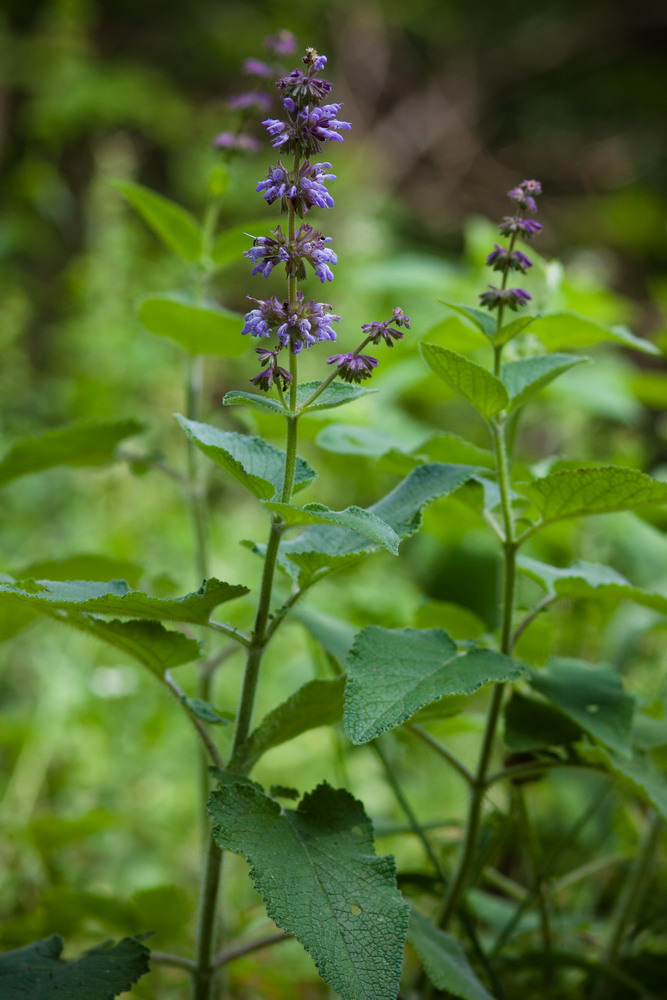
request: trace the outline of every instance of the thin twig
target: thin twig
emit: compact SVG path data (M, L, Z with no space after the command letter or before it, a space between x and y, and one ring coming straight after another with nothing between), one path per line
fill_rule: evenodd
M150 956L150 961L159 964L182 968L192 973L196 968L196 963L189 959L179 956L167 953L151 951Z
M201 721L192 714L183 701L185 694L178 684L172 679L168 672L165 675L165 684L184 710L197 732L209 755L218 768L224 769L224 763L216 747Z
M204 624L212 629L226 635L242 645L249 647L251 644L251 639L246 635L232 626L225 623L210 620Z
M222 953L213 960L212 966L215 970L245 955L288 939L292 936L281 932L258 939L256 941L234 947Z
M512 635L512 644L515 645L522 634L538 615L557 599L559 595L554 594L552 595L546 595L524 618L519 624Z
M472 772L454 755L440 742L419 726L413 723L407 723L406 728L417 736L427 745L446 760L464 779L472 787L475 782L475 778Z

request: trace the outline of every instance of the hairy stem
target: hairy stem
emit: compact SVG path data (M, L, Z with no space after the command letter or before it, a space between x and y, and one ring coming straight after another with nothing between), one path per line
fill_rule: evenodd
M195 962L196 966L193 977L193 1000L209 1000L215 971L212 962L216 910L222 863L222 853L211 836L209 842L200 896L200 905L197 930L197 938Z

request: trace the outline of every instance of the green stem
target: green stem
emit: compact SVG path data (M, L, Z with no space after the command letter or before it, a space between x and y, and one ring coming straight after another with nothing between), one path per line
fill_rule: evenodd
M414 723L406 723L406 728L412 732L440 756L444 758L450 766L454 768L471 788L475 785L475 776L447 747L418 725Z
M543 872L543 866L540 860L540 851L536 831L529 813L523 786L514 784L512 791L517 820L519 842L524 850L529 864L530 878L535 891L542 941L542 948L545 958L545 966L542 971L543 975L543 990L545 999L553 995L556 983L549 967L553 943L549 906L546 890L546 882Z
M210 1000L215 972L212 961L214 941L215 918L222 863L222 853L211 836L209 842L200 896L200 905L197 930L197 937L192 1000Z
M195 563L198 585L209 576L208 541L208 521L205 491L199 477L199 466L197 449L193 441L187 437L187 489L195 542ZM204 359L202 355L188 356L186 375L186 414L189 420L200 420L201 395L203 380L203 365Z

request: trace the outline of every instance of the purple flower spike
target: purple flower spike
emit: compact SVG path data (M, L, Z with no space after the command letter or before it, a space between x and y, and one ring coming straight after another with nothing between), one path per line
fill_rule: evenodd
M495 243L493 250L486 259L486 264L492 266L492 270L499 271L504 273L512 269L526 273L529 268L532 267L532 261L521 251L515 250L510 253L507 249Z
M256 190L262 193L268 205L281 198L281 207L283 212L287 211L288 206L292 205L299 216L303 217L311 207L329 208L334 205L334 200L329 193L324 182L328 180L335 180L335 175L325 172L331 168L331 164L327 162L311 164L307 161L301 166L296 174L284 166L281 160L278 165L270 167L267 180L258 183Z
M485 292L480 295L480 300L481 304L492 310L502 305L506 305L516 312L519 306L525 306L531 300L532 296L524 290L519 288L500 289L494 286L489 286L489 291Z
M283 148L288 151L295 151L307 156L320 152L324 141L344 141L339 131L352 128L350 123L339 120L335 117L342 106L341 104L331 104L320 107L306 107L297 113L294 101L288 97L284 99L285 109L288 113L288 120L268 119L263 122L273 140L272 145L277 148Z
M505 217L499 225L499 229L502 235L509 236L515 233L524 237L524 239L528 239L534 235L542 231L543 226L535 220L525 219L514 217Z
M305 73L299 69L295 70L278 80L276 84L284 98L288 98L294 102L295 106L301 108L309 104L319 104L327 97L331 90L331 82L316 77L309 73Z
M411 325L409 317L406 316L401 309L397 307L393 310L391 319L380 323L376 322L362 325L361 329L367 335L370 342L377 345L383 341L389 347L394 347L394 341L402 339L404 335L402 330L396 327L403 327L410 329Z
M277 336L281 346L275 349L275 353L284 347L289 347L293 353L297 354L319 342L336 340L336 333L331 324L340 321L340 317L331 312L331 306L311 300L305 301L303 292L297 292L296 306L290 309L289 302L280 302L274 295L266 301L251 299L258 306L245 315L246 322L241 333L259 337ZM264 348L256 348L257 353L263 352L267 359L274 356L274 352Z
M337 364L339 377L347 382L359 383L364 380L372 377L373 371L378 363L377 359L370 356L351 353L334 355L327 360L328 364Z
M280 226L276 227L271 236L255 238L255 245L243 254L256 263L252 273L268 277L275 266L281 263L285 263L287 275L304 281L306 274L305 262L310 263L321 282L333 280L333 273L328 265L337 263L337 255L325 246L332 238L324 237L307 224L303 224L296 232L294 241L290 242Z

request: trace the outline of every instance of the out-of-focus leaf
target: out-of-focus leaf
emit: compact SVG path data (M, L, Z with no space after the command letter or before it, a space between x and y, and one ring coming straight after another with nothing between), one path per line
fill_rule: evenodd
M301 605L295 610L294 615L329 655L342 667L354 640L355 630L351 625L344 621L315 608Z
M218 268L243 260L243 253L253 245L253 235L262 235L269 229L275 228L275 219L266 219L264 220L254 220L245 224L232 227L220 233L214 243L210 256L214 265Z
M215 725L228 725L231 720L230 713L221 714L215 707L205 700L195 697L181 696L181 701L190 712L200 721Z
M556 378L578 365L588 362L587 358L580 356L554 353L549 355L539 355L505 363L501 367L501 378L510 396L509 410L514 410L521 406L533 395Z
M526 330L528 326L535 321L538 317L522 315L503 325L499 334L493 338L495 345L500 346L507 344L517 336Z
M487 369L461 354L439 346L421 342L420 349L425 360L433 371L453 388L485 418L490 419L509 405L509 395L502 381Z
M634 334L625 326L606 326L573 312L562 312L536 318L531 328L531 334L535 335L548 350L557 351L566 348L584 347L606 341L611 341L650 354L660 354L659 349L651 342Z
M411 910L408 939L418 954L429 980L439 989L464 1000L493 1000L491 995L475 975L459 942L451 935L440 929L430 920L415 910Z
M518 752L531 751L578 741L582 734L582 729L554 705L514 692L504 708L505 734L505 742L510 749Z
M477 308L469 306L465 304L454 303L442 300L438 300L441 304L463 316L474 324L489 340L494 341L496 332L497 324L495 317L489 313Z
M339 423L332 423L322 429L316 439L317 445L327 451L340 454L363 455L373 457L381 456L391 450L401 450L401 443L396 438L384 432L363 426L350 425Z
M88 615L70 615L58 619L111 645L139 661L161 679L167 670L200 658L203 650L199 642L177 631L167 630L159 621L141 620L119 621L101 621Z
M166 246L186 261L193 262L199 259L202 249L202 238L200 228L195 218L181 206L144 186L129 181L115 181L114 185L155 233L160 237Z
M234 356L242 354L247 348L247 341L240 336L244 317L213 304L198 305L177 294L159 296L153 295L142 298L138 310L138 319L151 332L174 341L191 355L204 354L222 356Z

